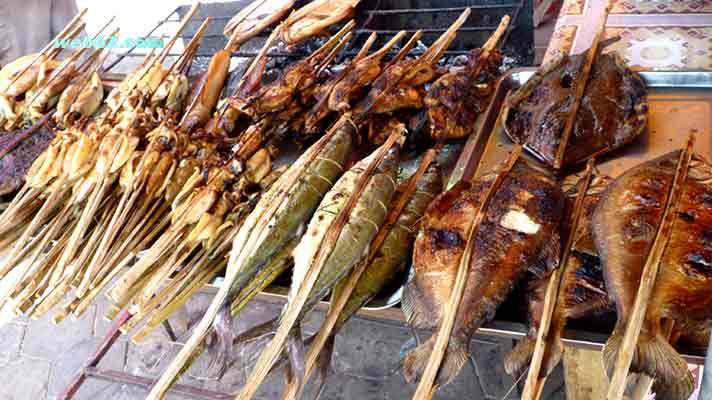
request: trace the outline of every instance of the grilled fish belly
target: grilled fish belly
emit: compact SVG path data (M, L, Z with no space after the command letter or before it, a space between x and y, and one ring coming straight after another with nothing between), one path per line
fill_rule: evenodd
M604 54L597 57L592 69L563 158L563 165L571 165L596 155L606 153L627 144L643 133L647 122L647 98L645 84L641 77L627 67L622 59L616 55ZM516 142L523 144L549 165L553 165L576 89L585 56L565 56L538 72L518 91L507 97L504 114L504 124L507 134Z
M660 326L665 319L671 319L682 326L707 322L712 316L712 187L712 167L698 157L694 156L678 207L670 238L662 259L638 344L638 351L631 368L656 377L654 389L662 399L687 399L692 389L692 380L685 363L670 345ZM663 214L667 197L681 152L676 151L630 169L613 182L605 192L594 214L592 223L595 243L603 263L606 286L617 307L618 319L616 328L604 351L604 359L609 370L614 363L620 341L632 311L643 267Z
M524 162L518 162L507 175L494 195L474 238L474 251L464 294L455 323L446 357L441 368L440 383L449 382L455 377L467 358L470 338L477 329L492 318L499 305L528 269L540 275L557 263L559 252L559 224L564 210L564 197L555 179ZM413 262L416 273L404 292L404 310L410 325L419 328L433 329L438 326L452 290L460 259L466 246L467 230L496 174L492 173L471 182L460 182L447 192L436 198L427 209L416 240ZM409 353L404 364L404 373L410 381L422 372L435 342L435 334L430 340Z
M569 318L579 318L590 315L595 312L610 309L612 305L606 292L600 260L593 244L591 229L591 219L602 192L610 181L608 177L594 177L584 199L581 219L574 235L571 253L561 279L561 287L549 330L547 351L544 355L540 376L547 376L559 363L563 350L561 339L562 332ZM529 364L534 351L534 347L542 316L549 276L542 277L530 276L527 282L527 299L529 332L505 358L505 371L514 376L519 376ZM578 187L574 187L567 195L570 211L577 194Z

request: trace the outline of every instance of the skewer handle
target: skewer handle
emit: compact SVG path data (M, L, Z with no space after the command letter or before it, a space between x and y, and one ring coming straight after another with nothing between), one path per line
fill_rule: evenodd
M667 196L666 205L653 242L650 248L642 273L632 312L628 322L619 352L617 356L615 369L610 383L607 400L622 400L625 388L625 381L633 359L650 297L654 286L660 262L666 248L672 230L672 226L676 216L677 205L682 195L684 183L687 177L689 167L693 153L694 135L691 135L685 149L681 152L673 180Z

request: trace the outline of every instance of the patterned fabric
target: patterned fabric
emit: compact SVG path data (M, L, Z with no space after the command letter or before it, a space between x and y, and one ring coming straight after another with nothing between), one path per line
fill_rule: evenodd
M617 36L621 39L602 50L618 52L633 68L640 70L712 70L712 1L704 0L615 0L609 17L604 39ZM596 30L590 22L600 20L605 2L594 0L565 0L553 35L543 61L548 62L558 55L565 54L579 53L589 48Z

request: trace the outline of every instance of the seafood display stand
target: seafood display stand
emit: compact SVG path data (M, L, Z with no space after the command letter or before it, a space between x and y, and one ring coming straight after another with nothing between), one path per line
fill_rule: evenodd
M451 3L441 2L445 7L425 7L403 8L413 3L397 0L383 1L364 1L366 7L355 16L360 27L354 31L354 43L361 43L369 34L376 33L388 37L403 29L410 33L420 29L425 35L422 40L427 45L448 27L434 27L450 20L449 16L458 14L467 8L477 11L474 21L459 29L456 41L444 54L448 57L465 56L469 50L482 44L497 27L492 23L505 15L511 15L511 22L499 47L508 48L510 53L518 55L517 63L527 65L533 60L533 52L525 40L508 40L512 31L518 30L520 35L532 35L531 2L523 0L505 2L479 1L468 1L467 6L453 7ZM132 317L127 309L114 318L107 333L96 350L83 364L79 372L58 397L58 399L71 399L87 379L98 379L150 389L156 380L120 371L98 368L99 363L122 334L120 328ZM401 286L393 292L376 298L358 312L358 316L399 324L405 324L404 316L398 307L402 292ZM207 17L223 23L230 19L244 5L240 2L205 4L178 37L188 41ZM209 29L194 58L190 73L196 73L207 68L208 61L216 49L220 49L226 40L220 30L214 27ZM250 41L238 51L232 53L233 60L241 61L235 71L243 71L271 33L269 29ZM232 399L235 395L176 383L169 391L172 393L198 399ZM481 334L517 339L525 335L524 325L516 323L495 321L487 327L480 330ZM464 146L448 181L453 183L460 179L470 163L473 150L469 140ZM271 286L257 296L257 300L282 304L286 303L287 287ZM190 6L181 6L174 10L147 33L145 37L156 36L164 25L178 23ZM566 342L571 345L596 347L604 339L599 335L572 335ZM110 74L123 60L140 59L145 57L132 48L107 65L106 71ZM272 61L296 58L309 55L299 51L285 51L280 49L267 54ZM219 288L221 277L202 289L202 293L215 294ZM162 325L168 337L175 341L175 336L170 322L166 320ZM232 91L241 73L232 73L226 91ZM356 52L356 46L344 51L340 57L353 56ZM328 308L328 302L323 302L315 308L322 311ZM120 81L122 74L113 74L112 80ZM416 54L423 49L415 49L412 54ZM338 23L332 30L340 28Z
M645 136L631 145L599 160L597 167L601 172L615 177L628 168L683 146L689 132L696 132L698 139L697 152L712 159L712 111L712 71L677 71L673 72L643 71L642 75L649 89L650 119L648 131L656 134ZM508 71L499 81L486 113L480 116L476 131L467 140L449 178L450 184L462 179L469 179L491 168L506 158L513 145L505 133L501 123L502 106L506 95L526 82L535 73L533 68L521 68ZM108 333L92 356L86 360L80 372L58 398L70 399L88 377L149 388L154 384L153 380L118 371L99 369L98 364L121 334L120 327L131 317L126 309L114 320ZM402 289L398 289L359 311L360 316L403 324L404 317L398 306ZM569 347L586 348L600 351L607 337L607 332L594 332L578 329L565 330L563 343ZM496 320L479 330L479 334L518 339L526 335L525 325L516 321ZM188 385L176 384L171 389L172 393L202 399L223 399L234 398L231 394L196 388ZM376 15L414 14L462 11L463 7L452 7L445 9L430 9L369 10L364 13L367 17L363 27ZM272 287L258 296L259 301L286 303L286 287ZM513 23L510 29L515 29L524 1L516 4L479 6L483 8L506 8L512 17ZM690 364L703 365L705 357L697 354L683 354L684 359ZM396 31L389 29L363 29L355 29L355 34L369 34L373 32L390 34ZM163 24L176 21L173 16L181 13L179 8L157 25L147 36L151 35ZM469 32L492 32L494 26L464 27ZM221 285L219 279L202 290L208 293L215 293ZM257 53L248 51L235 52L234 57L249 59ZM197 65L201 65L200 57L207 59L213 52L198 52ZM281 53L270 54L278 58L291 57L299 54ZM169 336L173 337L171 325L167 322L163 325ZM447 55L465 54L464 50L450 50ZM444 29L428 28L428 33L441 33ZM328 307L328 303L322 303L316 308L324 310ZM201 21L196 19L193 23L197 26ZM125 57L133 56L130 51ZM531 157L525 153L522 157Z

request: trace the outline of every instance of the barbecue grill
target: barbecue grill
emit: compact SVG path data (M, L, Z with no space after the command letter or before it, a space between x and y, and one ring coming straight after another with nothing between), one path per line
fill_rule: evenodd
M370 34L374 32L379 35L374 49L384 43L401 29L411 33L419 29L423 31L422 45L414 49L411 54L416 55L443 33L465 8L472 8L472 13L445 54L451 57L465 54L470 50L483 44L496 28L502 16L509 15L512 19L506 34L501 43L501 50L512 59L511 66L532 65L534 57L533 44L532 6L530 0L458 0L454 1L436 0L364 0L359 4L353 17L357 25L352 41L340 57L345 58L353 55ZM202 22L210 16L212 23L208 26L195 58L191 71L195 72L205 68L215 51L224 47L227 41L222 32L228 20L251 2L244 0L202 5L193 19L178 37L185 42L192 38ZM232 55L240 65L247 65L250 58L255 56L272 31L268 29L249 41ZM189 4L178 7L155 25L145 36L158 36L176 26L189 9ZM130 49L108 64L107 70L120 73L131 70L145 55L135 49ZM301 58L309 54L311 45L307 44L294 49L273 48L268 54L274 61ZM330 33L337 32L343 23L330 26ZM303 6L307 1L298 1L295 7ZM232 75L239 76L241 71L237 69Z

